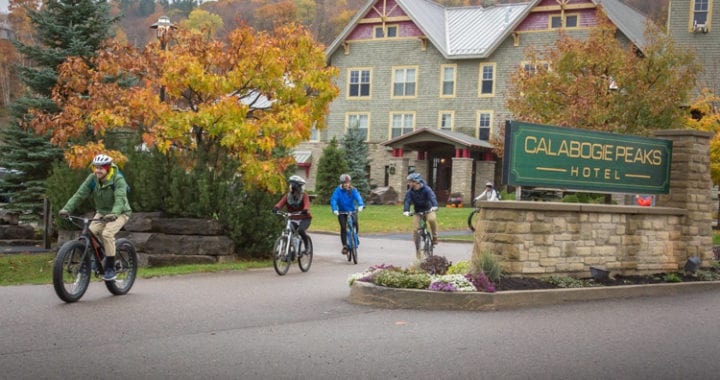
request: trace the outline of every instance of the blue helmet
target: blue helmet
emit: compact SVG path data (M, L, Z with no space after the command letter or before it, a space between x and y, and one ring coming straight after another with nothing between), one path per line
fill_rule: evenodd
M418 183L422 181L423 180L421 175L418 173L412 173L407 176L407 181L418 182Z

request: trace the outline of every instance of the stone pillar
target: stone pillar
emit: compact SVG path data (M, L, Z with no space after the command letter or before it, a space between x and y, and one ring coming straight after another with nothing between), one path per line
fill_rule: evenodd
M472 186L471 182L472 178L472 170L473 158L452 157L452 178L451 182L450 193L462 193L462 202L465 207L472 203Z
M475 197L481 194L485 187L486 182L493 182L493 184L497 186L494 179L496 161L476 161L475 175L474 194Z
M398 199L400 202L404 201L404 197L407 189L406 184L407 172L408 174L409 159L402 157L392 157L389 159L390 169L394 168L394 174L389 174L389 186L393 188L398 194Z
M707 267L713 258L712 249L712 183L710 171L709 143L714 134L708 132L692 130L661 130L654 133L655 137L673 141L670 186L669 194L662 194L658 196L656 206L674 207L687 210L686 219L681 228L682 237L676 258L680 267L683 267L687 257L696 256L701 258L703 267Z

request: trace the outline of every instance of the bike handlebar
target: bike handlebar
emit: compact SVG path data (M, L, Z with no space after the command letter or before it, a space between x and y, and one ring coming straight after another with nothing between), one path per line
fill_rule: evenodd
M279 215L285 217L293 216L298 215L307 215L307 211L292 212L292 213L280 210L278 210L273 212L274 214Z
M338 211L338 215L347 215L356 214L359 212L356 210L352 211Z
M409 215L411 216L416 215L423 216L437 211L429 210L428 211L418 212L410 212Z

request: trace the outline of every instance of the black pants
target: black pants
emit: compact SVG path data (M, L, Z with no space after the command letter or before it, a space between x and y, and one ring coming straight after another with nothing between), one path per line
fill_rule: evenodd
M340 226L340 233L341 241L344 248L347 244L347 219L349 215L345 214L338 215L338 219ZM357 214L354 219L354 223L356 235L359 231L359 226Z
M301 220L296 220L297 223L296 228L299 234L302 238L305 246L306 248L308 245L308 237L306 233L306 231L309 227L311 223L312 219L303 219Z

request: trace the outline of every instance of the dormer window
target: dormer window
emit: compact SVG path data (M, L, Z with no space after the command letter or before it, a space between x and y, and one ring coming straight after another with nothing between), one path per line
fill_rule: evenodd
M563 20L563 15L554 15L550 16L550 26L549 24L550 29L571 28L577 28L579 25L579 16L576 14L565 14ZM564 25L562 24L564 20Z
M374 38L378 39L385 38L394 38L398 37L398 25L379 25L374 27Z

